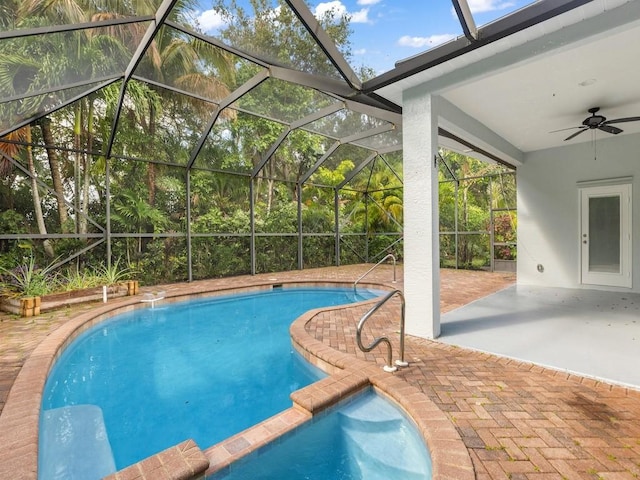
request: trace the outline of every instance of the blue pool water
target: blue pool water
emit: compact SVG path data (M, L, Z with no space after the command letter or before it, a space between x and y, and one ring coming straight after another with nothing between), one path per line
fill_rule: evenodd
M39 465L40 478L45 480L63 478L85 479L96 478L129 465L189 438L194 439L201 448L206 448L291 406L290 393L315 381L322 374L311 367L292 350L288 329L293 320L310 309L349 303L376 296L379 292L358 291L358 298L348 289L278 289L271 291L179 303L160 308L139 310L116 317L100 324L81 335L65 350L50 373L43 396L40 432ZM81 452L72 446L82 444Z
M430 456L414 425L392 404L370 390L287 435L277 442L249 455L244 459L233 464L228 469L211 476L209 480L428 480L433 476Z

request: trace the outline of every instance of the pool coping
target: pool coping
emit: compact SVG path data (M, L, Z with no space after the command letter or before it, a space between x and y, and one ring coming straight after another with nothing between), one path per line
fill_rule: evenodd
M390 399L405 412L414 423L429 449L432 465L432 479L475 480L475 472L470 455L454 424L446 415L426 394L392 373L385 372L379 365L359 359L349 354L338 351L326 345L309 334L305 327L317 314L334 310L345 310L357 308L358 303L346 306L325 308L309 311L294 321L290 329L292 341L297 350L312 364L326 371L330 368L337 369L345 375L358 376L365 376L370 384L377 391ZM304 394L317 387L317 396L323 398L322 385L318 381L305 389L294 392L291 397L295 403L300 403ZM333 394L324 392L324 399L331 404L341 400L339 392Z
M305 325L320 312L340 310L376 301L372 299L354 304L311 310L294 321L290 329L292 344L308 361L326 371L330 376L292 394L293 407L202 452L191 439L106 477L112 480L155 478L180 479L199 478L230 465L234 461L309 420L313 415L340 401L345 396L369 385L390 398L412 418L430 450L433 470L433 479L453 478L463 480L476 478L468 451L453 424L439 408L424 394L401 379L383 371L377 366L326 346L306 332ZM0 418L0 478L37 479L39 415L44 386L51 367L69 344L84 331L113 316L149 306L141 301L140 295L111 301L74 317L57 329L40 343L25 362L10 391ZM319 281L309 280L275 281L262 279L239 287L221 288L214 286L197 291L197 281L182 288L169 288L165 293L165 302L170 303L193 298L219 296L243 292L272 289L274 285L287 287L304 286L353 286L343 281ZM389 289L388 285L362 282L361 287L381 289Z

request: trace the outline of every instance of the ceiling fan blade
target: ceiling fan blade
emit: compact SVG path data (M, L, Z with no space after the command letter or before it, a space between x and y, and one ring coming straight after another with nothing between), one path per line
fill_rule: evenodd
M574 126L576 127L571 127L555 130L548 132L549 133L553 133L570 130L577 129L582 129L585 127L583 126Z
M630 117L614 119L603 122L603 125L607 125L610 124L627 122L640 121L640 117L636 116L637 117Z
M568 137L563 140L566 141L567 141L588 130L588 128L582 127L581 128L581 129Z
M619 128L613 126L602 124L597 128L608 133L613 134L618 134L622 132L623 130Z

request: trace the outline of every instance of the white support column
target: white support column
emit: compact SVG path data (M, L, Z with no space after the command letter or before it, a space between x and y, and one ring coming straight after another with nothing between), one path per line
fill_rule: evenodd
M403 142L404 194L403 198L404 212L404 292L406 300L406 333L420 337L435 338L440 335L440 306L439 238L438 189L438 171L434 158L438 151L438 127L437 102L438 98L426 93L413 91L404 92L403 105Z

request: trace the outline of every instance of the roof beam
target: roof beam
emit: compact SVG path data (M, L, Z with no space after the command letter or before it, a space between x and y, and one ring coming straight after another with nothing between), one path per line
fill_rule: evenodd
M294 122L286 128L263 156L252 172L252 178L256 177L271 157L290 133L292 131L312 122L336 112L342 109L345 106L339 102L335 103L316 112Z
M242 85L221 101L211 119L204 130L192 152L187 163L187 170L191 169L207 138L210 132L222 111L234 102L260 84L268 78L268 70L262 70Z
M119 79L123 76L120 73L115 75L106 76L98 78L94 78L69 84L53 86L36 92L30 91L22 94L0 99L0 104L34 97L51 93L53 93L67 89L75 88L102 82L111 82Z
M400 142L399 144L377 149L377 152L381 155L382 155L399 151L403 151L403 146Z
M387 124L378 127L361 132L345 137L340 139L340 143L344 144L348 144L383 133L390 131L394 129L394 124Z
M218 102L214 100L177 88L173 86L169 85L137 75L132 75L132 79L168 90L191 98L216 105L217 106Z
M355 92L349 86L337 79L322 76L314 75L296 70L286 67L271 65L270 69L272 77L275 78L311 88L324 92L334 94L343 97L351 97Z
M465 35L469 40L473 42L478 39L478 31L467 0L452 0L453 5Z
M175 29L200 40L231 53L239 57L266 68L269 67L270 63L267 59L255 54L250 54L239 49L227 45L215 38L198 32L195 32L181 25L169 20L166 20L165 24Z
M402 116L401 114L363 104L352 100L345 100L346 107L356 112L387 121L397 126L402 125Z
M499 164L512 169L516 169L516 166L489 152L481 148L470 142L465 140L458 136L444 129L439 127L438 130L438 135L442 137L451 139L484 156L494 161Z
M254 168L251 175L252 179L256 177L271 157L283 142L292 130L291 128L286 128L279 136L269 149L261 158L257 165Z
M328 94L332 94L340 98L350 98L356 102L394 112L401 113L401 107L374 93L363 95L357 90L339 80L298 71L286 66L273 64L272 60L255 53L249 53L227 45L217 39L189 29L168 19L165 24L182 32L233 54L250 62L255 63L271 70L271 77L313 88Z
M143 37L130 61L128 66L125 72L117 106L114 115L110 137L107 144L106 157L110 157L111 154L124 99L126 93L127 85L133 74L153 40L174 6L179 0L164 0L157 10L154 21L147 29Z
M315 164L300 178L299 183L301 185L305 183L310 177L326 160L329 156L333 154L338 147L343 144L339 140L333 144L323 156L315 162Z
M75 31L89 29L136 23L142 23L151 21L154 17L151 15L148 16L121 18L92 22L88 22L75 24L57 25L29 28L0 32L0 40L16 38L22 38L30 36L35 36L47 34Z
M78 215L84 218L102 232L105 233L105 228L100 225L89 216L83 212L75 209L74 205L73 205L64 198L60 199L55 191L39 178L36 173L35 178L30 171L19 162L0 150L0 156L10 163L16 168L23 172L24 175L28 178L33 178L38 186L44 190L52 194L67 207L73 209L76 213Z
M11 132L19 129L34 122L35 121L52 113L58 111L90 94L95 92L119 80L122 77L116 77L82 93L62 103L58 106L44 112L40 112L33 116L15 125L4 131L0 131L0 138Z
M455 140L452 134L456 137L465 138L466 142L474 144L473 148L463 143L467 148L471 148L479 153L493 153L486 156L500 163L509 163L516 165L523 163L524 153L484 124L468 114L452 103L442 97L437 97L438 105L438 125L443 131L450 134L441 136Z
M361 94L339 80L307 73L280 66L270 66L271 76L278 79L315 89L324 93L335 96L339 99L349 99L353 102L391 112L400 113L402 108L373 93L366 95Z
M339 111L344 108L344 103L340 102L335 102L335 103L321 109L312 114L306 116L292 123L291 126L292 129L296 129L330 115Z
M313 38L351 88L358 90L362 88L362 83L335 44L309 9L303 0L285 0Z
M478 30L478 41L470 42L467 38L462 37L405 60L397 63L394 69L364 83L363 92L372 92L445 62L488 44L496 41L534 25L538 24L556 16L593 1L594 0L555 0L537 2L485 26Z
M349 173L349 175L336 187L338 190L343 188L347 184L359 173L372 161L378 156L378 152L374 152Z

